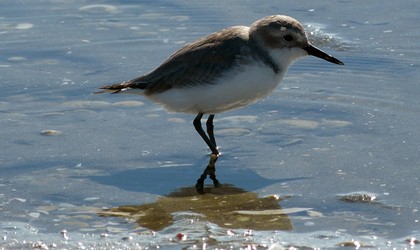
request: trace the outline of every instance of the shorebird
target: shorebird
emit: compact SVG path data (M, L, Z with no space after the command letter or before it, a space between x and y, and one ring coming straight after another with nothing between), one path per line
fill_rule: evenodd
M199 193L204 193L204 180L209 176L217 188L220 184L215 175L215 164L219 156L219 152L214 135L213 122L215 114L242 107L255 102L269 95L278 85L293 62L302 57L309 55L321 58L335 64L344 65L341 61L317 48L309 43L303 27L299 22L291 17L282 15L271 15L256 21L249 26L233 26L211 34L187 44L173 54L158 67L149 73L121 83L100 87L101 91L96 92L140 94L172 111L196 114L193 124L197 132L205 142L211 151L209 163L196 183L196 188ZM203 115L208 115L206 126L207 133L203 130L201 122Z

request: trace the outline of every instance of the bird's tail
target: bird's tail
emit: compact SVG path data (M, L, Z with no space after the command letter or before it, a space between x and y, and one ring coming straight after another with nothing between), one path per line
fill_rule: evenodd
M118 93L127 89L128 87L126 82L121 83L115 84L99 87L100 90L93 93L96 94L109 93L114 94Z

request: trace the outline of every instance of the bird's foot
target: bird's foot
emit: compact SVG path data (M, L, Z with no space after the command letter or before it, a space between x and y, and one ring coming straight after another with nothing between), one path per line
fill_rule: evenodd
M219 187L220 186L220 182L217 180L215 172L216 171L215 166L215 164L218 158L218 155L214 154L211 154L210 157L209 163L203 173L197 181L196 185L196 189L199 194L204 194L204 182L208 175L211 180L212 180L215 187Z

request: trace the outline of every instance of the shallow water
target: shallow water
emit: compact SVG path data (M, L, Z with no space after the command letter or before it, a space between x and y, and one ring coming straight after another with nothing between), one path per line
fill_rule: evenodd
M418 28L420 8L415 1L372 1L362 4L351 1L323 2L271 1L257 4L253 1L210 2L174 1L145 2L123 1L95 4L77 0L69 1L1 1L0 6L0 67L0 125L1 129L0 154L0 208L1 246L5 248L50 247L142 248L146 247L185 248L219 248L318 247L333 248L343 245L381 247L417 247L420 236L419 142L420 138L419 80L420 32ZM246 228L234 230L211 223L196 214L176 212L173 225L156 232L136 227L134 220L97 216L103 208L151 203L179 188L192 186L207 162L207 149L192 127L192 116L170 113L140 97L120 95L92 95L98 86L124 81L153 69L178 48L187 42L230 25L247 25L264 16L277 13L291 15L304 23L314 44L343 61L345 66L332 65L316 58L305 58L294 64L280 86L269 98L251 106L216 116L216 134L223 156L217 161L217 173L220 181L262 196L276 195L282 198L278 204L284 209L298 209L288 215L294 229L286 231L263 231ZM362 197L376 197L370 201Z

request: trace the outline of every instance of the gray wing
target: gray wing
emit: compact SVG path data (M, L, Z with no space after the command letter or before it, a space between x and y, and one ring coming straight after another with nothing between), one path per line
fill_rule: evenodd
M144 89L146 95L148 95L162 92L172 88L179 88L197 85L198 84L211 84L212 80L221 76L238 62L242 51L246 51L246 47L248 43L247 37L244 33L244 27L231 27L198 40L185 46L176 52L165 61L157 68L148 74L117 85L121 88L135 88Z

